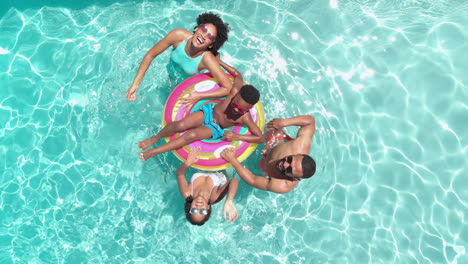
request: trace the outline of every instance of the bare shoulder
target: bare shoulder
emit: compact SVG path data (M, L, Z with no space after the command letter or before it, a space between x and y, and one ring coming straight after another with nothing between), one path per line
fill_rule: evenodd
M183 29L178 28L171 31L167 34L165 38L172 42L179 42L184 40L192 35L192 33L184 29Z
M202 59L205 60L216 61L216 57L214 56L212 52L208 51L209 52L205 52Z
M294 154L307 154L310 152L311 142L311 138L309 137L302 137L290 141L286 143L290 143L290 148L295 150L296 153Z
M193 35L192 33L187 30L179 28L177 28L173 30L168 33L168 35L174 35L182 37L187 37Z
M218 63L216 58L213 54L212 52L208 51L203 53L202 61L201 62L204 68L217 69L218 67L221 72L223 72L222 71Z
M255 124L249 112L248 112L242 116L239 120L239 122L246 125L251 124Z

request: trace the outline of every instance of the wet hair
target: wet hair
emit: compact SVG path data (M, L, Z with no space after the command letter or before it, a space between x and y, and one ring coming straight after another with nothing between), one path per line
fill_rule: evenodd
M239 92L240 95L243 100L252 105L255 105L259 100L260 95L259 92L254 86L250 85L246 85L242 86Z
M212 47L207 49L209 50L216 56L218 53L218 51L228 39L228 34L230 30L229 25L228 23L224 23L222 19L216 14L210 12L206 12L199 15L196 20L197 26L197 27L203 24L213 24L216 28L217 32L215 40L212 44Z
M192 214L190 214L191 204L193 202L193 198L192 195L189 195L185 200L185 204L184 208L185 214L187 219L191 224L201 226L210 218L211 214L211 201L208 201L209 208L207 210L208 214L204 216L204 218L202 221L198 222L193 219L192 218Z
M316 169L316 164L315 160L311 157L307 155L301 155L303 156L302 163L303 176L300 178L308 178L312 177L315 173Z

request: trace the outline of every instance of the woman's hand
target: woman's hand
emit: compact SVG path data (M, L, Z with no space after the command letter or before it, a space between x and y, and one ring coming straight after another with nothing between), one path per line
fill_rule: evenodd
M197 148L193 149L190 151L186 161L185 160L185 164L189 167L196 163L199 159L199 157L200 147L195 147Z
M233 200L226 200L224 204L224 208L223 209L224 213L224 217L227 221L231 223L235 221L238 217L238 212L233 202Z
M130 101L135 101L136 99L136 92L138 88L137 87L131 86L128 90L126 95L126 99Z
M186 97L179 99L183 105L184 104L183 108L190 109L190 105L191 106L195 103L201 99L201 98L198 93L194 92L190 92Z

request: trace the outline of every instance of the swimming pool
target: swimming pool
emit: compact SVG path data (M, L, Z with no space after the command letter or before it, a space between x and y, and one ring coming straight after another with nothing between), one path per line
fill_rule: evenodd
M224 3L209 1L109 2L96 6L90 2L79 6L26 6L6 7L0 22L0 263L372 263L467 263L468 226L464 221L467 216L468 105L467 74L468 4L458 1L311 1L239 1ZM314 177L301 183L292 193L280 195L256 190L241 182L236 200L240 216L234 225L222 220L222 204L215 205L211 219L202 227L190 226L183 214L183 201L178 192L174 173L180 162L169 152L142 164L135 144L160 129L162 108L170 90L166 69L168 52L155 60L141 85L137 102L126 102L125 94L146 51L174 27L191 28L197 15L206 10L218 12L232 27L230 38L222 50L222 57L243 72L246 80L260 89L267 119L312 113L317 119L317 132L313 140L311 155L317 160L318 170ZM260 152L259 148L244 164L256 173Z

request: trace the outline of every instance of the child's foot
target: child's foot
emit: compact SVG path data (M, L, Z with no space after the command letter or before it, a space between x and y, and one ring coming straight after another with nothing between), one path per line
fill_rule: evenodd
M150 153L147 152L149 151L147 151L139 153L139 155L140 159L144 162L149 158L151 157Z
M145 150L152 145L158 141L154 139L156 138L155 137L151 137L147 139L139 142L138 145L138 146L141 150Z

